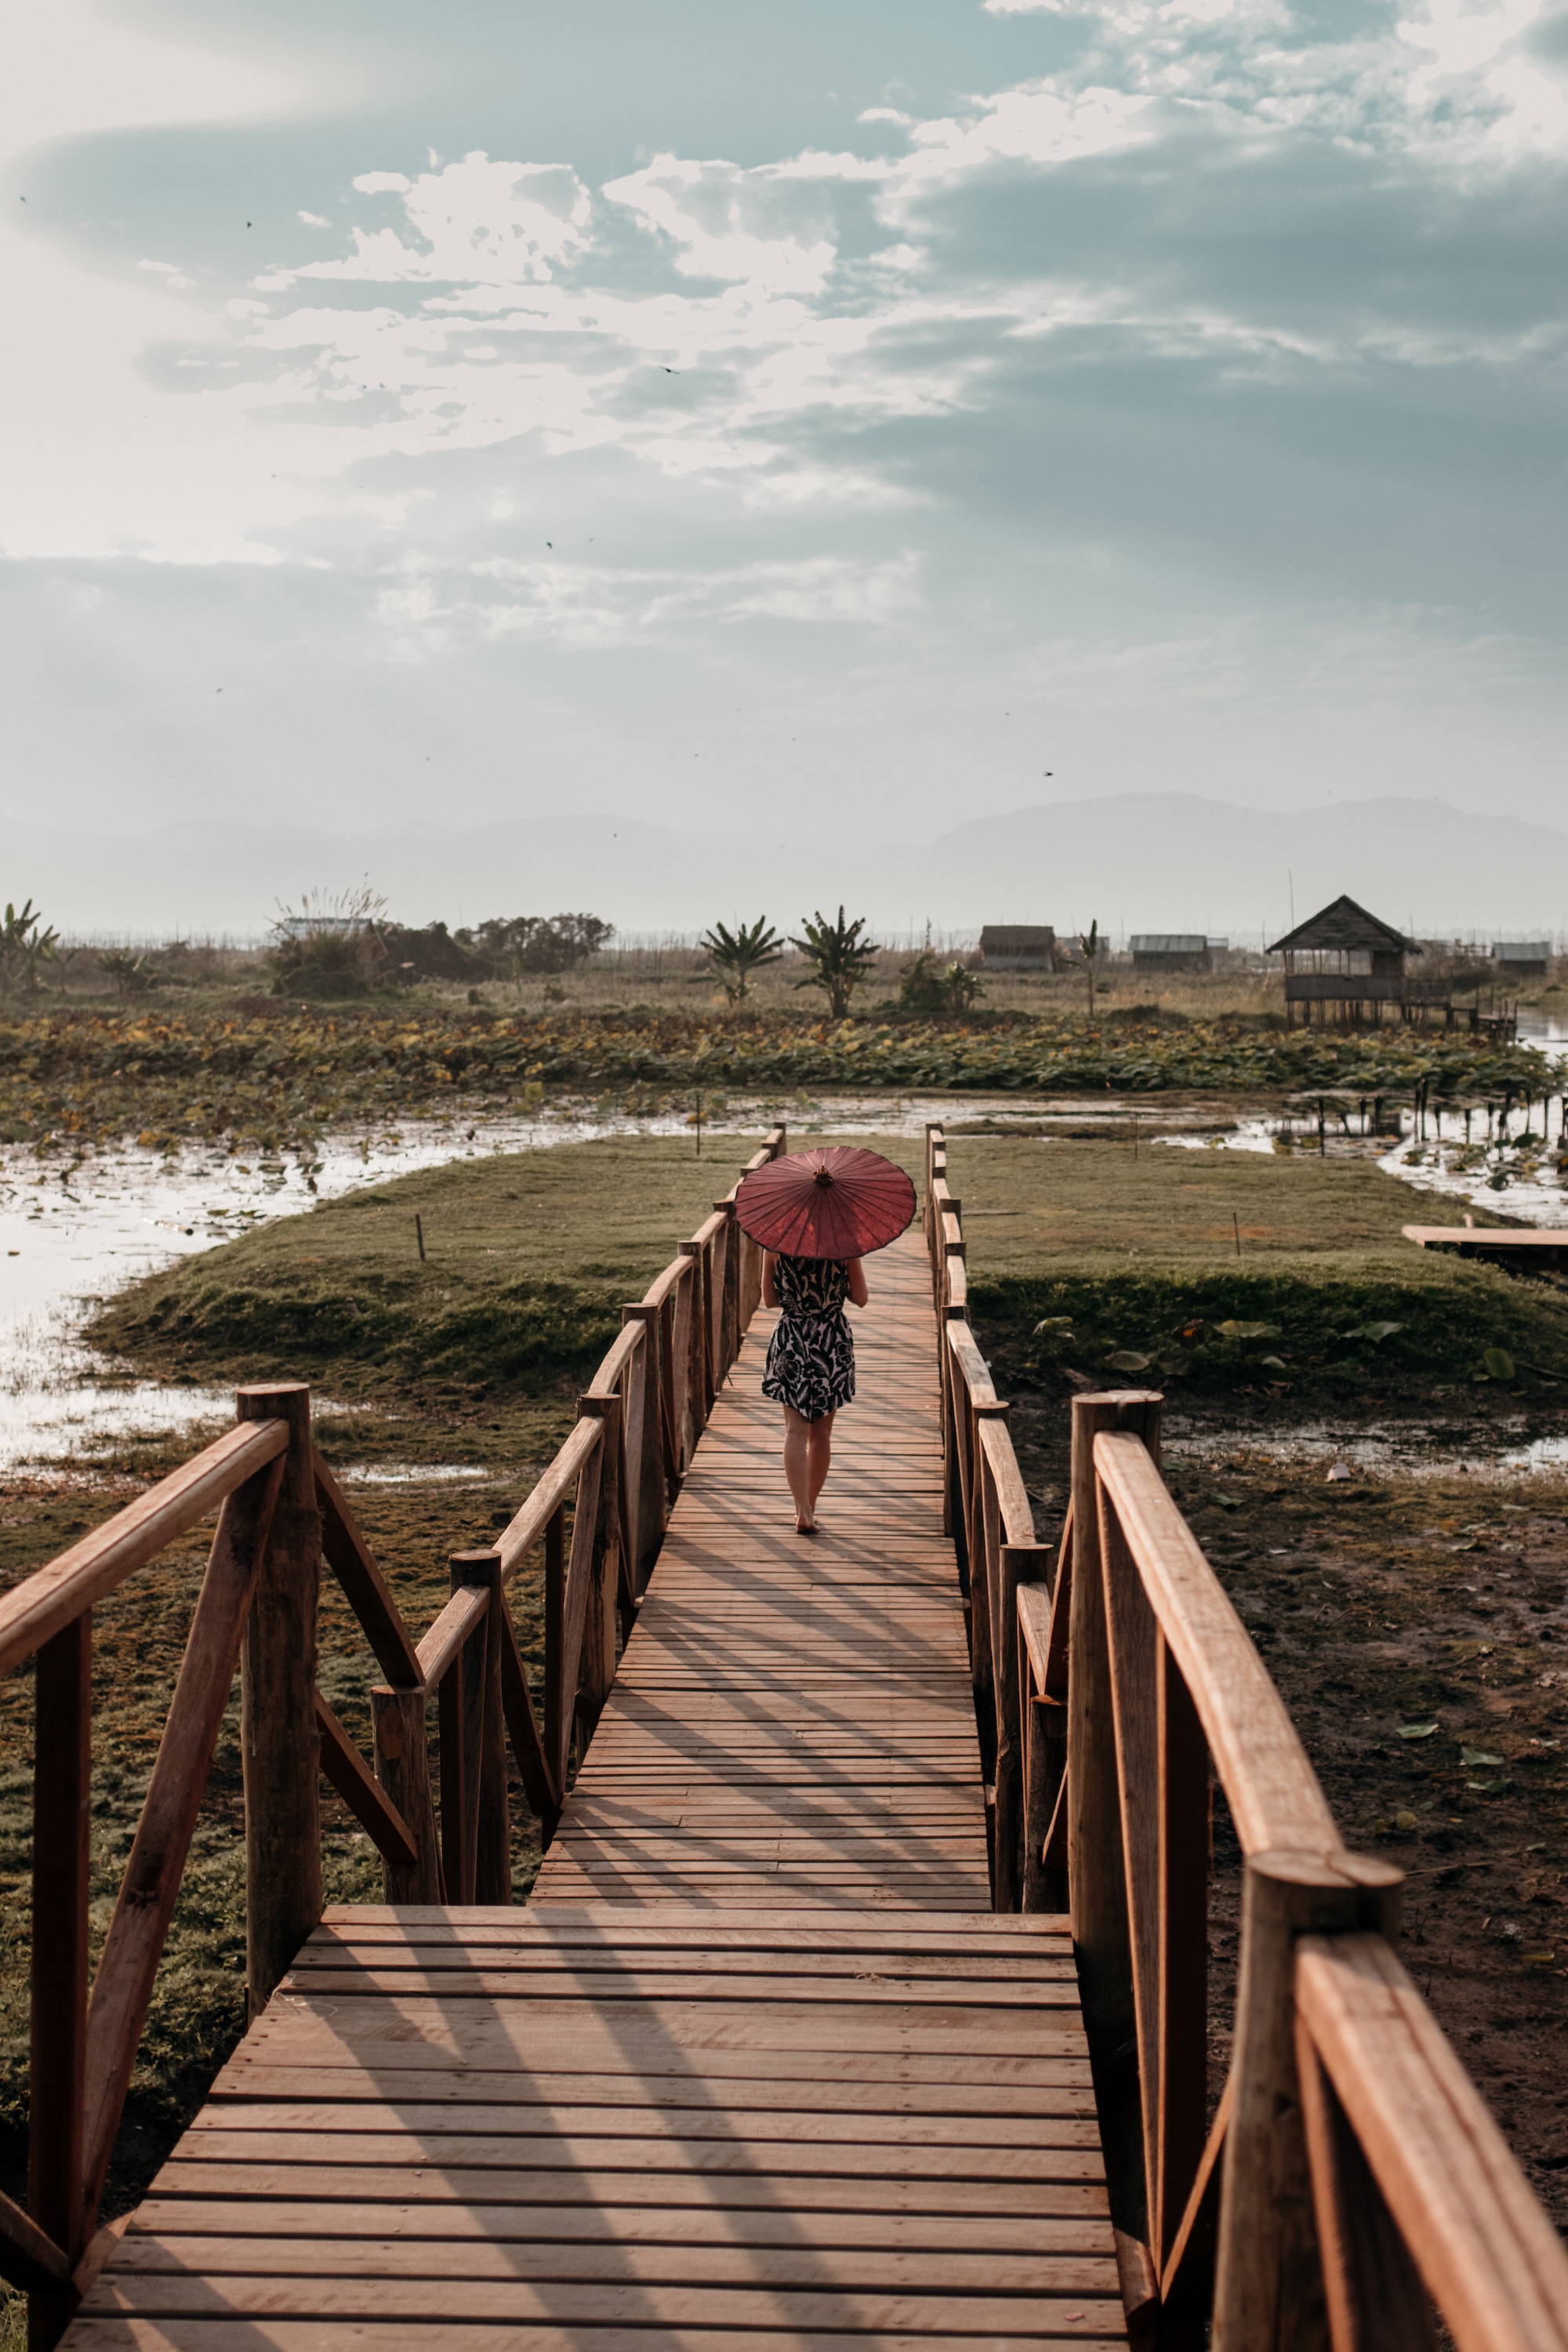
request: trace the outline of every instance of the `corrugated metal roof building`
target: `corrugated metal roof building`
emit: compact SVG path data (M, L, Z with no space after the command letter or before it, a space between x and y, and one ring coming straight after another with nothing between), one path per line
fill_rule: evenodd
M1550 940L1528 941L1497 941L1492 950L1493 959L1502 967L1506 976L1511 978L1543 977L1547 972L1552 952Z
M1212 969L1212 957L1206 934L1134 934L1130 940L1134 971L1205 971Z

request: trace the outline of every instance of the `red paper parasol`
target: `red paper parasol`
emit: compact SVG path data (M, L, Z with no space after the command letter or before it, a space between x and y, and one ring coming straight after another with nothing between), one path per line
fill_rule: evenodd
M881 1155L865 1149L840 1146L799 1151L776 1160L742 1178L737 1199L737 1217L742 1229L768 1250L797 1257L848 1259L863 1256L889 1244L908 1227L915 1213L916 1194L909 1175Z

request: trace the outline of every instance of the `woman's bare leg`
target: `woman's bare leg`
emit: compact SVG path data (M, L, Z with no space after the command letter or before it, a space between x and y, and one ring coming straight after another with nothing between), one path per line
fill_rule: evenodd
M784 1467L795 1507L797 1531L806 1532L816 1525L816 1504L830 1467L833 1413L809 1423L787 1404L784 1407Z
M805 1531L814 1524L813 1500L809 1479L809 1454L812 1425L792 1408L786 1405L783 1407L784 1423L784 1469L795 1507L797 1531Z
M831 1441L834 1415L830 1412L807 1426L807 1451L808 1493L812 1517L815 1521L816 1506L829 1469L831 1459Z

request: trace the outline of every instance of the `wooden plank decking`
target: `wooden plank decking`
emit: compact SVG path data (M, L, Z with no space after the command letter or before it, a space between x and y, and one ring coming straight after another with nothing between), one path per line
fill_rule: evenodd
M923 1251L912 1237L873 1262L873 1307L858 1324L860 1399L841 1419L839 1452L815 1540L796 1538L777 1456L777 1415L756 1393L768 1318L759 1317L686 1482L612 1697L526 1910L351 1907L331 1910L159 2177L65 2339L78 2352L628 2352L670 2347L982 2351L1026 2338L1102 2347L1126 2343L1067 1922L988 1911L983 1796L952 1547L942 1539L932 1318Z
M1401 1231L1419 1247L1450 1251L1461 1256L1526 1265L1533 1263L1556 1272L1568 1258L1568 1228L1514 1229L1463 1225L1436 1227L1407 1223Z

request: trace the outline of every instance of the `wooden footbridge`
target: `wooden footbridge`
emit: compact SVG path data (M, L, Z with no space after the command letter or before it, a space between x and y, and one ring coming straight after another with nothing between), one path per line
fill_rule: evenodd
M0 1666L37 1676L31 2155L27 2208L0 2199L0 2271L29 2292L29 2343L85 2352L659 2352L989 2351L1020 2345L1436 2347L1437 2313L1461 2352L1566 2352L1568 2260L1395 1954L1398 1872L1345 1851L1281 1702L1159 1475L1156 1396L1081 1397L1074 1407L1072 1507L1056 1549L1039 1544L998 1402L967 1319L962 1221L939 1130L928 1137L925 1228L879 1257L819 1535L796 1536L761 1373L760 1265L727 1200L626 1318L566 1445L494 1547L455 1556L451 1601L416 1642L311 1438L306 1391L288 1385L243 1391L237 1428L0 1601ZM250 2030L138 2208L100 2223L103 2180L223 1711L242 1651ZM91 1607L216 1508L210 1560L125 1882L89 1990ZM314 1600L323 1558L353 1605L381 1670L367 1760L315 1688ZM382 1851L387 1904L321 1910L318 1813L323 1773ZM1236 1986L1209 1984L1210 1803L1218 1782L1247 1857ZM530 1690L506 1596L542 1554L546 1631L543 1685ZM545 1858L528 1904L512 1905L510 1803L538 1816ZM1230 2075L1212 2112L1205 2078L1212 2000L1235 1999Z

